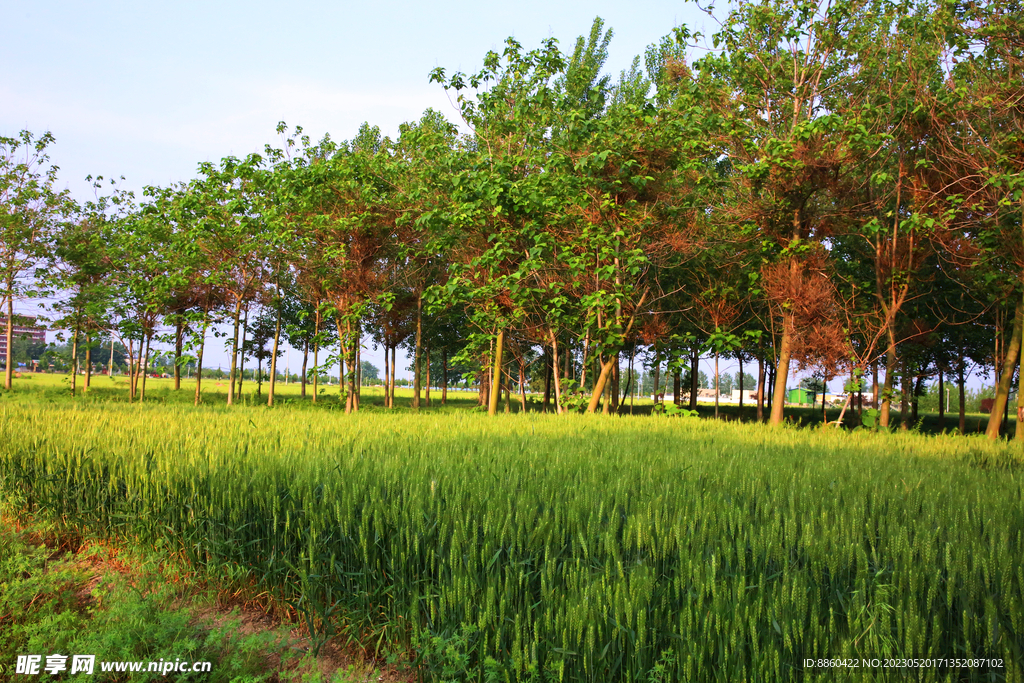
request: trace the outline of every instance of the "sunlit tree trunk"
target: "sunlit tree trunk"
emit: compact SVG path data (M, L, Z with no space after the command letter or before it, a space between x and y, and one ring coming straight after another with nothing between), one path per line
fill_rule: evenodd
M273 406L275 394L277 368L276 364L278 355L281 327L281 308L279 303L277 309L275 331L270 368L270 381L268 393L268 406Z
M1015 437L1018 441L1024 440L1024 370L1018 373L1019 377L1017 401L1016 414ZM1024 369L1024 328L1022 328L1022 336L1020 341L1019 358L1020 368Z
M174 375L174 390L180 390L181 386L181 368L180 364L181 360L184 329L184 322L180 316L176 320L175 337Z
M71 353L71 372L70 389L71 395L73 398L76 394L78 367L78 347L79 327L76 321L73 333Z
M237 398L240 402L242 400L244 376L245 352L245 345L249 311L246 307L244 318L244 321L242 325L241 344L239 348L240 355L239 362L239 369L238 392Z
M965 393L965 360L962 349L958 352L958 391L959 421L958 426L961 436L966 432Z
M1006 351L1002 365L1002 371L999 377L994 401L985 435L990 439L999 439L1004 412L1007 407L1009 389L1020 353L1021 343L1021 335L1024 330L1024 302L1018 302L1016 309L1010 342L1006 345Z
M360 406L362 379L361 344L361 324L357 322L355 330L354 358L355 368L355 375L353 379L354 384L353 391L353 405L355 410L358 411Z
M430 358L430 349L428 345L424 350L425 362L425 378L424 376L425 383L424 392L425 406L430 407L431 403L430 394L431 382L430 367L431 363Z
M495 349L492 362L493 366L488 409L488 415L496 415L500 392L502 368L502 359L504 340L504 330L499 330L495 342Z
M739 392L739 408L740 414L742 414L744 395L743 397L744 387L743 362L742 354L738 354L739 370L738 378Z
M660 352L655 348L654 358L653 381L653 399L656 404L659 403L658 396L659 396L660 374Z
M390 404L393 408L395 404L395 393L396 383L395 379L396 367L396 352L397 344L391 347L391 367L390 390Z
M691 373L690 374L690 386L689 409L696 410L697 406L699 383L699 349L696 345L691 347L690 356Z
M720 389L719 360L719 354L716 349L715 358L715 418L718 419L719 415L719 393Z
M196 373L196 380L194 401L194 405L199 405L201 401L201 388L203 365L203 357L205 345L205 339L209 322L209 316L208 312L204 312L204 317L200 333L201 337L197 354Z
M765 384L765 365L763 357L758 356L758 374L757 397L757 421L762 422L764 418Z
M939 424L940 430L944 430L945 426L945 394L944 373L943 368L940 363L938 370L939 372L938 382L939 388Z
M85 374L83 382L83 391L88 392L91 384L92 362L91 334L86 332L85 366Z
M783 311L783 329L779 347L779 351L777 367L774 373L774 389L771 406L769 424L777 426L782 424L784 414L785 394L791 356L791 346L794 323L794 315L788 311Z
M236 305L233 318L233 333L231 362L229 380L229 390L227 400L227 405L233 405L236 383L237 359L239 347L239 327L241 323L241 315L242 301L240 298L236 300Z
M895 335L891 325L887 331L888 339L888 343L886 355L885 376L884 384L881 394L881 404L878 425L884 428L888 427L890 422L892 396L893 394L897 360Z
M144 401L147 375L148 375L148 362L151 346L152 332L150 331L146 333L145 344L145 351L140 360L141 364L140 373L141 371L141 382L139 398L140 403Z
M421 380L422 333L422 294L417 294L417 307L416 330L414 360L413 397L412 406L414 410L419 410L420 406Z
M525 380L526 382L525 371L525 362L521 356L518 363L519 369L519 379L521 403L521 409L524 414L527 410L526 393Z
M552 378L554 383L555 401L555 410L556 414L562 414L562 405L560 369L558 351L557 336L553 331L549 331L552 353L552 370L553 368Z
M879 390L878 367L877 359L872 366L872 408L877 409L879 408Z
M308 339L305 339L303 343L303 356L301 376L300 397L305 398L306 394L307 372L309 349L309 344Z
M12 390L13 386L13 327L14 323L13 302L13 279L8 277L7 290L9 294L7 298L7 317L5 335L6 335L5 374L5 390Z
M390 348L385 341L384 348L384 366L383 370L384 374L383 380L384 398L384 404L385 408L391 408L390 399Z
M542 412L547 413L550 405L551 391L551 385L553 370L552 360L549 353L545 353L545 371L544 390L542 406Z

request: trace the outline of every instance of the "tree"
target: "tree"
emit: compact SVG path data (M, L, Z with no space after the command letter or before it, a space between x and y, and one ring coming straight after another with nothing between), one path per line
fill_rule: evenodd
M714 117L709 134L716 135L731 160L737 202L727 213L736 224L754 227L772 264L765 269L775 285L764 288L778 322L777 377L770 418L772 425L782 424L785 384L800 328L797 309L810 291L821 291L819 266L826 252L824 227L828 224L818 219L824 202L823 195L844 165L849 150L843 133L848 123L831 98L848 85L852 75L849 58L858 37L852 30L864 12L858 1L829 4L768 0L758 3L743 3L732 10L713 42L720 50L694 64Z
M68 199L66 194L54 191L57 167L51 164L46 150L55 140L49 132L37 137L28 131L22 130L17 137L0 137L0 310L6 309L6 357L5 390L13 389L13 350L14 300L35 295L32 278L25 279L39 259L54 217L60 213Z
M368 380L379 380L379 369L374 365L368 361L361 361L360 366L360 373L364 382Z

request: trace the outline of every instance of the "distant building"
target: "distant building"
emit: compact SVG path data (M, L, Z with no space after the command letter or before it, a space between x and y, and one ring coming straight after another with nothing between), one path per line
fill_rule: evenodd
M32 341L45 344L46 340L45 335L45 329L34 325L36 318L33 316L24 316L14 315L15 323L13 327L13 335L15 340L27 337ZM0 360L6 358L7 348L7 339L6 335L7 325L7 320L6 316L0 316Z

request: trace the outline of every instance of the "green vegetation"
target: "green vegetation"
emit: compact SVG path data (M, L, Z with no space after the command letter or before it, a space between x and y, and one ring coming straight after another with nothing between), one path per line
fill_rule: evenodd
M71 657L60 680L145 681L167 680L161 673L101 671L101 662L148 662L163 661L210 662L210 672L176 673L176 680L192 680L257 683L261 681L321 681L311 657L303 654L302 646L282 628L247 628L236 610L217 609L214 591L205 588L167 561L166 553L137 552L122 553L70 529L57 534L55 528L32 519L27 526L15 529L5 518L0 525L0 680L14 680L16 656L28 654L47 655L89 654L95 656L94 672L70 676ZM346 675L353 672L339 672L333 681L365 680Z
M1018 531L1024 524L1019 453L981 439L859 432L790 430L668 417L596 419L585 416L519 415L496 421L478 413L318 415L285 406L269 409L68 403L0 406L0 479L11 510L44 515L58 524L173 553L212 581L266 591L301 614L318 644L329 639L352 640L371 653L411 649L427 680L664 680L864 680L863 671L803 670L803 658L976 657L1003 659L1006 667L903 672L913 680L1013 680L1023 675L1024 557Z
M605 72L614 34L600 17L566 52L553 36L532 47L510 38L469 73L423 64L424 77L447 91L461 124L432 109L388 135L372 124L313 140L300 126L277 125L278 140L258 153L199 163L195 179L133 194L97 177L88 202L60 193L50 133L0 136L0 304L7 341L5 388L20 357L70 371L70 391L90 388L91 376L116 363L130 375L130 399L145 402L148 372L156 367L204 377L205 346L220 339L228 353L226 404L240 402L248 372L269 377L265 400L272 406L284 343L301 352L301 376L318 390L328 372L342 385L346 413L359 411L368 342L387 351L381 379L392 407L398 346L412 357L413 408L426 407L425 386L476 385L492 416L511 395L533 386L555 412L619 412L642 373L653 393L697 410L698 387L757 389L757 417L778 426L787 420L788 383L798 370L873 411L877 426L912 428L928 386L938 385L940 412L956 410L959 432L968 432L966 384L971 374L993 380L986 432L991 441L1007 435L1010 414L1024 413L1024 390L1010 405L1024 343L1024 171L1019 0L951 2L755 0L711 9L713 36L676 25L616 78ZM15 307L25 300L41 304L50 327L64 331L65 352L14 347ZM721 375L723 358L736 360L742 383Z

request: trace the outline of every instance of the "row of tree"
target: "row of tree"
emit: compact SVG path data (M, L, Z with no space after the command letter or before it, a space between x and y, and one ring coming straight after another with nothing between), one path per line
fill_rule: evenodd
M523 406L528 377L543 377L545 410L616 411L639 358L654 369L653 393L668 384L695 403L700 357L721 358L728 355L757 367L757 413L777 425L783 421L786 381L795 367L812 369L827 382L842 376L852 397L870 383L880 425L888 426L894 398L909 401L931 377L956 379L963 396L965 367L983 361L999 376L988 435L998 437L1018 361L1024 324L1024 79L1021 74L1024 45L1015 1L942 2L761 0L736 4L710 40L679 26L614 79L602 73L612 33L599 18L567 55L552 38L531 51L509 38L502 54L488 53L477 74L434 70L429 77L456 97L462 128L432 110L390 139L367 124L350 141L312 140L299 128L277 127L283 144L249 156L200 165L197 180L132 195L112 189L81 205L53 191L54 169L44 156L51 137L3 139L2 292L10 320L15 299L49 289L63 292L54 321L88 349L101 333L123 342L132 368L143 368L152 342L167 328L176 358L202 364L204 346L217 322L229 323L231 403L235 400L236 361L248 341L269 367L271 404L281 341L339 368L346 411L359 410L360 349L366 336L386 350L385 384L393 388L397 346L412 350L415 407L432 370L475 379L490 413L517 386ZM697 61L686 58L695 42L709 47Z

